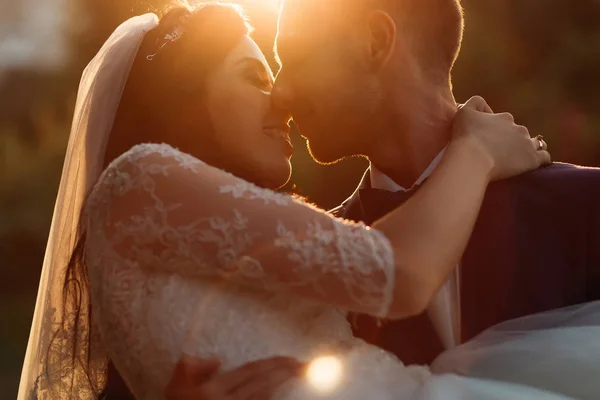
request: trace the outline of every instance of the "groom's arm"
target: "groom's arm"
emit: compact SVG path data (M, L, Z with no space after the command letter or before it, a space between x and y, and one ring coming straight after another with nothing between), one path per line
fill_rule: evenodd
M271 398L278 387L287 381L301 375L304 369L303 364L293 358L277 357L251 362L231 371L219 373L220 364L218 360L206 360L197 358L185 357L178 362L165 392L166 399L171 400L250 400Z

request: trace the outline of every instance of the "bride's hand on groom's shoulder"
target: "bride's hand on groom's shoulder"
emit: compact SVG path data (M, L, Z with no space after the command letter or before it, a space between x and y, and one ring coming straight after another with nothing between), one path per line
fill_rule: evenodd
M168 400L250 400L270 398L277 388L287 381L301 375L304 369L304 365L295 359L284 357L276 357L257 361L246 364L236 369L225 372L220 372L220 361L215 359L202 359L190 357L183 357L177 364L165 391L165 395Z
M458 143L453 147L458 147L462 153L471 155L482 166L489 169L489 177L491 181L512 177L550 163L551 159L544 141L539 137L531 138L529 131L526 127L516 124L513 116L508 113L494 113L485 100L479 96L475 96L459 107L453 122L453 143Z

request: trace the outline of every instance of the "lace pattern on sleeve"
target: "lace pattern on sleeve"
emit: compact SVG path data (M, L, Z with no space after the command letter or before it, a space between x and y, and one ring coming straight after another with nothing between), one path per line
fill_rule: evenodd
M91 229L102 232L125 265L152 269L159 273L179 274L191 279L214 277L271 291L281 291L348 310L386 316L391 302L394 280L394 260L391 245L384 235L363 225L333 218L322 211L292 197L261 188L208 165L199 160L165 145L138 145L118 159L107 169L92 195L89 206Z

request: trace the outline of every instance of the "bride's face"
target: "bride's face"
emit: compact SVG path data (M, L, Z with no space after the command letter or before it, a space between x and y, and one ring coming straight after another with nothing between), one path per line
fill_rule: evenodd
M277 188L284 185L289 179L291 172L290 160L292 151L289 135L289 115L285 112L274 110L271 105L271 91L273 84L273 75L264 56L255 42L246 35L226 57L221 65L210 74L206 83L205 102L215 131L216 149L220 154L216 156L218 166L234 174L264 187Z

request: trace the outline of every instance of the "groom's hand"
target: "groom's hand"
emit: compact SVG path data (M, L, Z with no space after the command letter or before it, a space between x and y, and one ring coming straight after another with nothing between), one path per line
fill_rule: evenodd
M206 360L188 357L184 357L177 364L171 379L164 394L168 400L254 400L270 398L279 386L289 380L302 375L304 368L303 364L293 358L278 357L252 362L230 371L223 373L219 373L220 364L219 360Z

